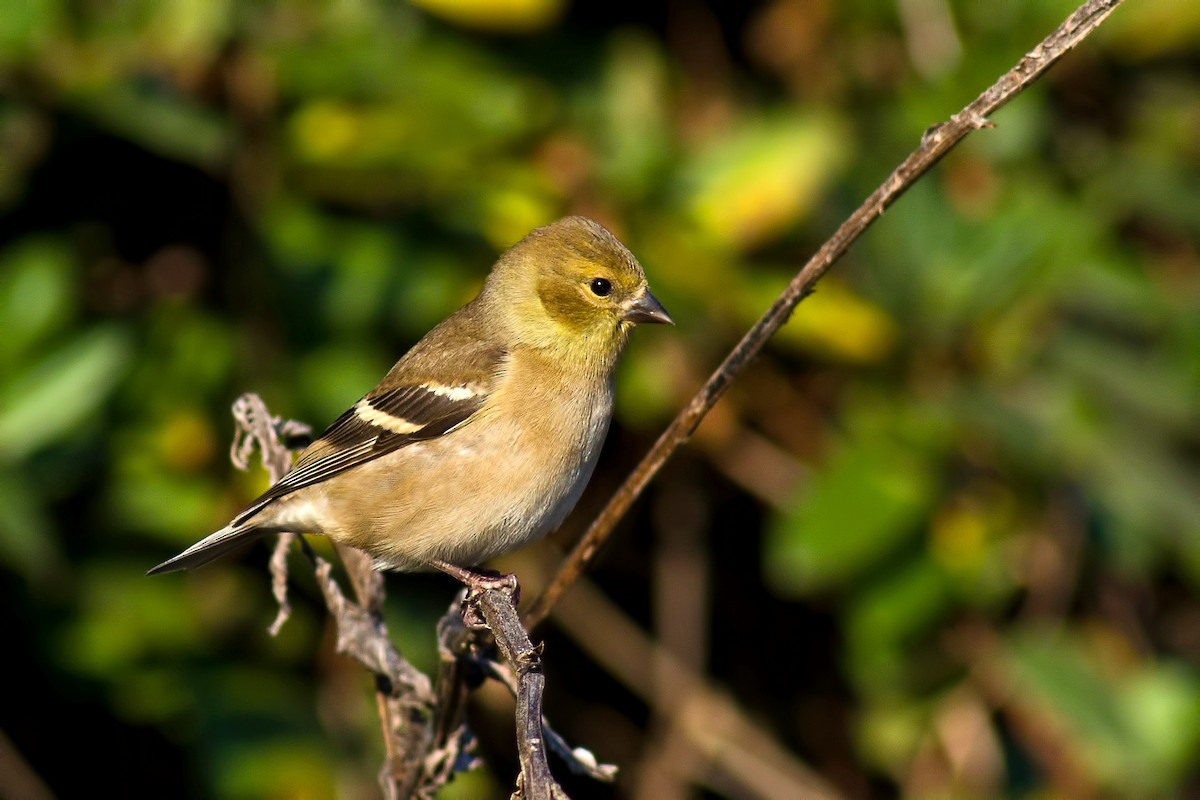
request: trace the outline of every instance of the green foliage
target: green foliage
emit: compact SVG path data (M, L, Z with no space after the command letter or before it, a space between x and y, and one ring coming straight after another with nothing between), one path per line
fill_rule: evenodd
M802 594L830 586L853 582L896 550L897 546L917 530L918 523L926 517L935 489L929 461L887 441L866 440L838 452L795 503L788 518L780 518L780 526L768 540L764 554L765 566L778 592Z
M1116 790L1155 794L1171 790L1189 770L1198 745L1196 724L1200 710L1200 688L1195 670L1169 661L1136 670L1120 664L1119 655L1104 650L1115 643L1105 641L1102 631L1092 631L1092 640L1040 631L1025 631L1007 642L1005 667L1010 671L1015 695L1046 710L1080 748L1082 756L1099 781Z

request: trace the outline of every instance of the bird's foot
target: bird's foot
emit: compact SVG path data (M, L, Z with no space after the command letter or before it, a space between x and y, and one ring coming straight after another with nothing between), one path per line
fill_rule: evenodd
M462 582L468 590L462 605L462 615L464 623L471 628L487 627L476 601L484 592L496 590L508 595L515 608L520 598L520 587L515 574L498 572L490 570L469 569L436 559L431 565Z

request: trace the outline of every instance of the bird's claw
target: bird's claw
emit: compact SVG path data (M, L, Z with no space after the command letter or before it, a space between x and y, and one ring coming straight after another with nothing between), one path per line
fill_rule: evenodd
M461 567L444 561L434 561L433 566L457 579L465 585L468 590L462 603L462 616L464 624L469 628L487 627L481 611L479 600L486 591L499 591L507 595L515 608L520 598L520 587L515 574L489 572Z
M465 582L468 588L462 604L462 616L464 624L469 628L482 628L487 627L479 601L483 594L489 591L500 591L508 597L515 608L520 601L520 587L515 574L507 573L496 575L487 575L475 572L473 579Z

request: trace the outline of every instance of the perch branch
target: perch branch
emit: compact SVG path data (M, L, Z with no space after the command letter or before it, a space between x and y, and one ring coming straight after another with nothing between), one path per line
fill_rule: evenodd
M586 775L603 782L611 782L615 780L618 770L616 765L600 763L592 752L584 748L572 748L563 737L554 730L543 714L542 728L549 751L553 752L566 763L569 769L575 774ZM519 678L508 665L490 660L485 666L488 670L488 676L503 684L508 688L514 699L518 698L519 686Z
M530 630L544 619L569 586L588 568L620 519L675 450L685 442L748 362L753 359L830 267L869 226L917 180L972 131L992 125L987 118L1039 78L1066 53L1086 38L1123 0L1089 0L1077 8L1058 29L1025 55L1013 68L948 121L929 127L916 148L813 255L682 411L676 417L585 532L546 587L523 616Z
M314 564L317 580L337 630L337 650L358 660L376 676L376 698L385 740L386 762L379 779L388 798L412 797L430 793L449 779L449 774L432 775L425 770L425 755L431 748L431 735L425 721L432 716L435 698L428 678L404 659L391 643L379 612L385 595L381 577L371 569L369 557L347 548L339 551L357 593L358 604L346 599L332 573L332 565L305 548ZM232 409L236 425L230 460L240 469L247 469L256 447L273 485L290 469L293 451L311 439L311 429L306 425L272 416L258 395L249 392L236 399ZM270 562L273 592L281 608L269 631L275 635L291 613L287 593L288 570L286 556L292 542L303 539L295 534L282 534L278 540ZM459 737L453 741L468 747L470 739Z
M547 761L542 719L542 698L545 682L541 667L540 648L533 645L519 618L512 598L499 590L486 590L470 600L486 622L505 661L511 666L517 677L517 699L516 722L521 772L519 793L526 800L558 800L567 796L553 779Z

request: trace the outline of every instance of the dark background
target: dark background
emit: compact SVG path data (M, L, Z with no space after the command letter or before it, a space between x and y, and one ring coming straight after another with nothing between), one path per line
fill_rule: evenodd
M225 523L266 481L228 466L229 404L242 391L259 391L274 412L324 426L372 385L407 346L476 291L495 255L534 227L571 212L597 217L632 247L678 326L637 332L618 376L618 416L592 487L559 535L500 564L519 573L527 597L649 444L814 249L934 124L958 110L1067 16L1073 2L902 0L641 3L634 7L552 0L297 3L28 1L0 12L0 625L6 637L0 723L0 793L8 796L373 797L381 752L368 677L335 653L322 605L298 557L294 616L275 639L263 544L197 572L146 580L144 570ZM1200 471L1200 4L1166 0L1127 7L912 189L850 252L667 467L620 528L601 565L545 627L548 713L568 739L623 768L615 791L563 776L574 797L795 797L807 768L850 797L1182 796L1200 791ZM494 685L477 693L471 712L488 768L456 779L444 797L507 797L516 770L510 703ZM391 576L387 615L395 639L416 664L434 664L433 624L456 590L443 576ZM704 679L704 691L664 675L662 652Z

